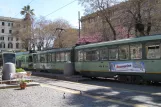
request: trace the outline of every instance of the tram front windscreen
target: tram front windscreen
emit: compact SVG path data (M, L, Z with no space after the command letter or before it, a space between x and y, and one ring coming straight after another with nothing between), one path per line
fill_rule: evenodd
M3 59L4 63L10 62L15 64L16 62L15 54L13 53L4 53L3 55Z

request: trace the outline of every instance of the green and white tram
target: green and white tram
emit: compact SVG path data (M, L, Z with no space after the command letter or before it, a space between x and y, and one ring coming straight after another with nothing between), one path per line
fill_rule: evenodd
M135 82L148 81L161 82L161 35L157 35L153 36L148 36L135 38L131 38L119 40L96 43L84 45L76 46L72 48L59 49L55 49L33 53L32 53L28 55L18 55L17 53L17 59L20 59L28 61L28 66L30 62L30 64L31 68L35 69L37 71L43 71L57 73L61 73L64 69L64 64L68 61L69 61L74 64L73 65L76 73L80 73L84 76L92 77L96 77L115 78L115 79L120 81ZM32 60L29 60L30 55ZM22 66L25 67L27 66Z
M33 70L33 55L36 53L24 52L19 52L17 53L16 54L16 66L19 68L21 68Z
M17 63L17 67L22 67L20 68L28 69L36 71L44 72L61 73L63 73L64 68L64 64L67 62L73 62L71 57L72 49L73 48L66 48L62 49L56 49L44 51L40 51L35 53L24 52L20 52L16 54Z
M155 36L150 36L134 38L125 39L98 43L79 46L75 47L76 56L75 63L75 67L76 71L81 73L83 75L90 77L113 77L118 80L124 81L135 82L139 82L143 80L150 81L161 81L161 35L157 35Z
M63 73L64 68L64 64L67 62L71 62L71 58L72 48L66 48L62 49L56 49L45 51L39 52L35 55L34 62L34 69L36 69L36 71L52 72L53 73Z

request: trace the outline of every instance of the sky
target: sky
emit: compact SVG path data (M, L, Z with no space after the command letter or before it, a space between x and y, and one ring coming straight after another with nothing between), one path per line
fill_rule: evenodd
M73 27L78 28L78 11L80 11L80 15L83 16L84 10L84 8L80 5L79 5L77 0L76 1L72 0L0 0L0 16L10 17L17 18L23 18L22 14L21 16L20 13L21 9L25 6L29 4L32 7L30 8L35 10L34 11L35 15L37 18L41 16L46 16L45 18L50 20L63 19L67 20ZM66 6L61 9L60 9L60 8L64 6ZM49 13L52 13L53 11L55 13L52 14ZM64 5L67 5L68 4L70 5L67 6ZM57 10L58 10L59 11L55 11ZM50 15L49 15L47 14L51 14ZM68 3L72 3L70 4Z

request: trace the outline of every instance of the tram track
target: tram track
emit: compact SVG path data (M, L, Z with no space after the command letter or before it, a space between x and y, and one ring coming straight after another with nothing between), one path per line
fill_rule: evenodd
M116 80L113 78L107 78L99 77L97 78L92 78L92 80L94 80L104 82L110 82L119 83L126 84L139 85L153 86L161 86L161 82L155 83L151 81L150 83L145 83L147 82L143 83L145 82L141 83L134 83L122 81Z

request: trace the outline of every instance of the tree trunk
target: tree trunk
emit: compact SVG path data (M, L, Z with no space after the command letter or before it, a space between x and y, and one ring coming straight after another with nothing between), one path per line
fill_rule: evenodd
M111 23L105 15L105 17L106 21L109 25L112 31L113 35L113 39L116 40L116 32L114 28Z
M148 22L147 27L147 35L149 35L151 30L151 22Z

